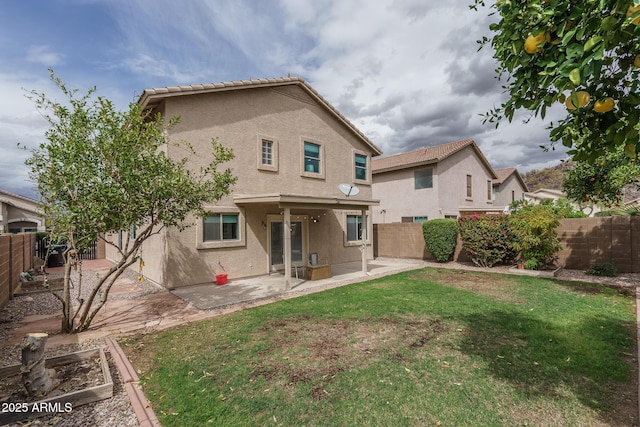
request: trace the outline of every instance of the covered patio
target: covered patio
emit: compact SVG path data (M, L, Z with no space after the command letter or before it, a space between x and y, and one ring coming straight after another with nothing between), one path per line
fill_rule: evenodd
M320 238L316 237L315 241L306 235L306 240L300 237L299 247L295 246L296 257L295 264L292 259L292 245L293 217L303 216L306 221L308 212L345 211L356 211L361 217L361 223L355 225L361 227L358 245L361 253L359 267L361 275L365 275L368 270L367 262L368 254L368 236L373 233L369 230L368 212L371 206L375 206L380 203L376 200L351 198L347 197L318 197L305 195L285 194L277 193L275 194L245 195L238 195L234 197L234 203L246 209L261 209L273 212L275 210L281 215L280 228L273 228L271 223L277 221L272 214L262 221L263 228L269 228L269 233L278 233L271 238L267 248L269 259L270 270L273 274L275 262L272 255L274 241L281 242L282 247L278 248L280 253L283 273L280 277L280 284L284 283L284 290L287 291L304 278L304 274L299 274L299 268L303 273L309 265L308 255L314 251L308 248L313 248ZM328 234L324 234L321 238L325 246L343 246L343 240L338 242ZM321 257L332 270L334 265L340 263L330 257ZM316 218L310 215L316 223Z
M302 294L318 292L323 290L397 273L403 271L420 268L425 265L422 261L416 260L392 259L376 259L368 262L368 272L363 275L361 262L354 262L332 265L332 278L312 281L300 278L289 278L291 285L289 290L283 290L282 282L285 275L277 273L250 278L233 280L224 285L206 284L174 289L171 293L181 298L197 308L203 310L214 309L240 303L281 296L285 297L293 293L298 293Z

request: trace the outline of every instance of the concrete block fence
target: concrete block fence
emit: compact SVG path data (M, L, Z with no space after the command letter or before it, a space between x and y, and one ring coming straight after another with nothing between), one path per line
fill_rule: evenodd
M587 270L595 263L612 263L620 273L640 273L640 217L620 216L611 217L563 219L558 230L558 234L563 248L558 254L558 266L568 269ZM421 224L413 223L374 224L374 256L379 257L402 258L435 260L426 248L423 237ZM468 261L459 239L454 256L455 261L463 262Z

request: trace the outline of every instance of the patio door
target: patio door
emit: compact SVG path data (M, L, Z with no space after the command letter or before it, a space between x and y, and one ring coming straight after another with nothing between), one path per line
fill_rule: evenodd
M283 220L269 220L269 247L270 271L280 270L284 269L284 245L283 236L284 224ZM304 265L305 256L304 239L305 229L303 220L291 220L291 257L292 265Z

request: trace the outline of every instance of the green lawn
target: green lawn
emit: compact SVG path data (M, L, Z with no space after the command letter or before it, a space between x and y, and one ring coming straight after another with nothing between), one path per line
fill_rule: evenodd
M426 268L254 308L166 332L124 340L120 343L141 375L143 389L164 426L273 426L608 426L637 425L637 375L635 317L635 299L603 287L527 277Z

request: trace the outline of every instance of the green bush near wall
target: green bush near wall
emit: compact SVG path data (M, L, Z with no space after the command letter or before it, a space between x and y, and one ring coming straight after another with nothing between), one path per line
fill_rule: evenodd
M510 215L501 215L474 215L459 218L458 222L463 248L471 259L474 264L481 267L491 267L498 264L506 263L513 259L514 255L512 244L513 236L510 230L509 225Z
M449 262L453 257L457 241L459 227L456 219L433 219L435 220L425 221L422 225L424 238L426 246L429 251L435 258L439 262Z

